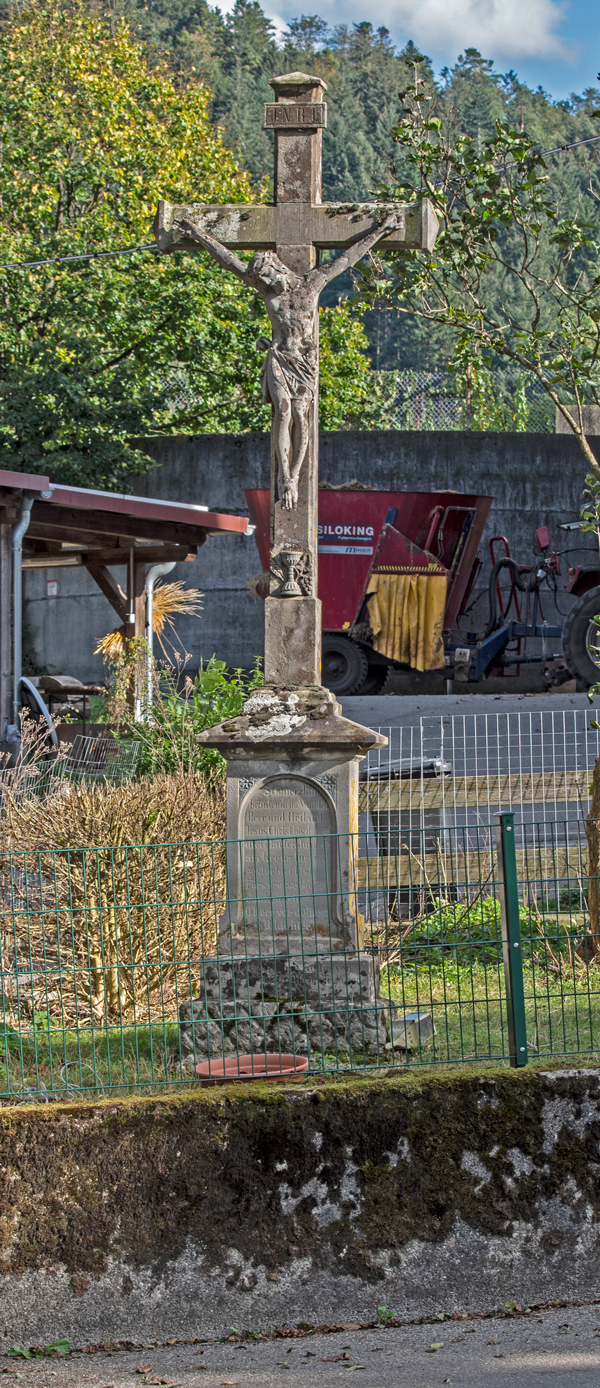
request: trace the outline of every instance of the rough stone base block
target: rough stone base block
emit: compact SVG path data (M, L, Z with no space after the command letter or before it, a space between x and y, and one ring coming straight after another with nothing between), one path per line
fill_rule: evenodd
M378 962L368 955L342 956L306 955L297 959L279 956L206 961L203 996L183 1002L179 1008L182 1059L192 1066L196 1058L225 1056L234 1053L277 1051L320 1057L327 1054L359 1064L366 1060L380 1059L386 1064L392 1045L407 1045L408 1028L405 1021L399 1023L395 1007L378 995Z

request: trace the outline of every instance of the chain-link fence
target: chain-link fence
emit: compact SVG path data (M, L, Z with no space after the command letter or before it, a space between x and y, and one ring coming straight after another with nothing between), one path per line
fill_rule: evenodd
M484 394L467 403L466 392L461 392L456 377L445 369L432 371L399 370L397 387L398 427L405 430L430 431L457 431L473 427L512 432L553 433L555 429L555 413L553 405L536 381L527 379L509 370L490 374Z
M436 839L448 828L460 824L490 824L499 810L512 810L523 822L570 821L578 834L577 822L587 814L591 798L590 789L595 764L600 754L600 728L592 713L586 708L556 709L550 707L534 711L422 715L412 726L377 728L387 739L387 747L366 757L360 768L359 827L368 836L372 852L378 852L387 835L415 829L432 833Z

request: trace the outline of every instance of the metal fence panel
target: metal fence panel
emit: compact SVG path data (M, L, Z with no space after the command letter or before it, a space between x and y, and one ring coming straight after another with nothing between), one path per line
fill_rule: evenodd
M432 841L446 828L460 824L481 825L492 823L498 811L512 811L521 823L540 823L580 819L589 809L592 772L600 751L600 729L593 727L590 713L585 709L555 710L551 708L536 712L424 716L413 727L381 727L377 729L388 738L388 747L370 754L361 767L359 809L361 813L360 830L371 835L371 848L385 852L385 835L429 830Z
M340 844L336 838L276 838L228 844L219 841L0 854L0 965L3 1007L0 1031L0 1097L6 1102L92 1096L213 1080L225 1071L259 1074L270 1069L325 1076L348 1070L391 1074L412 1066L481 1062L509 1064L523 1043L532 1057L596 1053L600 1044L600 982L595 861L590 875L585 825L581 819L514 824L512 931L520 931L522 963L521 1025L526 1038L515 1043L503 955L502 892L506 864L498 865L493 823L388 830L384 848L373 852L372 833L357 836L350 904L360 920L363 944L358 954L338 941ZM242 853L261 870L244 873L242 906L227 899L227 856ZM247 945L240 954L225 944L234 908L248 923Z

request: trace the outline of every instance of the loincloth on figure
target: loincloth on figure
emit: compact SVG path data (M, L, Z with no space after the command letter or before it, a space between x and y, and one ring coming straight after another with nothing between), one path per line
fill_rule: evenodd
M263 400L267 403L277 404L277 393L283 390L290 400L302 399L304 404L313 399L317 387L318 371L318 351L315 343L310 341L303 344L300 350L292 352L283 348L277 344L271 342L261 373L261 380Z

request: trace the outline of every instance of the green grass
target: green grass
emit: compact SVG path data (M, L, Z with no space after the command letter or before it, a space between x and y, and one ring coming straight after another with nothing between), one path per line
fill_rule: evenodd
M183 1077L176 1062L179 1052L179 1027L177 1022L166 1021L162 1024L106 1028L88 1025L80 1028L38 1027L23 1028L20 1033L11 1028L0 1041L0 1096L7 1099L10 1094L24 1099L28 1092L38 1093L46 1090L66 1099L99 1098L117 1088L123 1092L163 1086Z
M382 970L382 991L404 1011L432 1012L436 1035L413 1059L428 1063L508 1057L505 984L502 951L499 902L490 898L470 907L444 902L414 923L400 951L401 962L392 962ZM575 955L574 948L590 927L584 911L572 909L581 905L580 893L561 893L559 899L521 907L522 948L527 1036L532 1055L549 1056L600 1051L600 970L594 963L588 968Z

